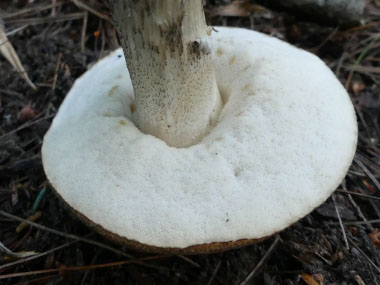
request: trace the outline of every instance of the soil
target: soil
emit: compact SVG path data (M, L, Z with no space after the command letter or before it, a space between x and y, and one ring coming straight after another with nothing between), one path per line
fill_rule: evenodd
M334 195L309 215L278 235L260 243L218 254L183 256L159 256L136 252L108 241L79 221L54 194L45 177L41 163L40 150L44 135L64 98L76 79L101 57L117 47L117 41L106 5L100 1L53 1L1 0L0 15L3 19L6 32L13 32L8 37L30 78L39 87L34 91L1 55L0 58L0 284L266 284L380 284L380 235L376 230L380 223L380 26L380 9L378 1L370 1L364 21L365 25L349 28L329 27L299 20L293 15L268 10L262 7L246 3L243 7L251 12L247 14L231 9L231 1L206 1L206 13L208 22L213 25L236 26L250 28L275 36L314 53L321 57L336 74L349 91L357 113L359 128L359 142L354 161L346 177ZM31 220L44 227L26 225L20 230L18 217ZM31 252L46 253L38 258L24 258L19 253ZM225 16L220 8L226 9L230 16Z

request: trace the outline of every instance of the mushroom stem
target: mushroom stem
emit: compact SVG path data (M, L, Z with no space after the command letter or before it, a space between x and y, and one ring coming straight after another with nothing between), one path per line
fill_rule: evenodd
M186 147L199 142L215 123L222 105L221 99L217 86L211 60L211 49L208 37L212 29L206 25L203 9L202 0L114 0L111 5L113 15L125 56L133 86L136 104L135 122L142 132L153 135L161 139L171 146L178 147Z

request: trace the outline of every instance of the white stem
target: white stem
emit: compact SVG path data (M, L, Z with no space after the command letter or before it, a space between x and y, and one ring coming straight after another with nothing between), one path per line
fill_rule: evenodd
M203 9L202 0L113 0L112 10L124 52L133 85L136 102L136 122L141 131L155 136L165 141L169 146L184 147L197 143L210 129L214 125L222 105L211 61L211 50L208 37L212 29L206 25Z

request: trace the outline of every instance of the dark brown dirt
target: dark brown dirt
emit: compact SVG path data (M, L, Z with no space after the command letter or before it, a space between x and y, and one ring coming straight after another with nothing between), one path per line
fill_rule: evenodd
M252 15L246 16L235 12L234 17L219 16L215 8L233 1L207 1L206 11L209 24L247 27L276 36L319 55L331 68L350 92L357 112L360 132L357 153L350 171L334 196L335 202L331 198L308 216L280 234L280 240L273 249L268 251L276 238L271 238L261 243L219 254L189 256L189 260L180 256L162 256L154 260L94 269L88 269L89 265L122 261L129 258L105 248L105 244L137 258L151 256L122 248L106 240L83 224L66 209L61 201L54 195L49 187L41 165L40 150L43 137L60 105L73 83L89 66L116 46L114 30L109 22L107 8L99 1L79 1L87 4L97 11L98 16L89 12L85 38L84 51L81 50L83 19L86 10L75 5L71 2L58 0L54 17L52 8L37 11L35 7L44 7L56 1L19 1L0 0L0 10L7 32L23 26L20 31L8 36L32 81L39 87L33 91L4 58L0 55L0 210L22 218L28 218L39 210L42 216L34 222L59 231L90 239L102 243L103 247L83 242L68 244L64 248L37 258L6 267L17 259L0 250L0 284L26 284L30 281L43 284L238 284L244 280L267 252L268 258L261 263L249 284L380 284L380 250L368 235L380 224L380 80L380 43L379 34L380 8L376 6L377 1L371 1L365 20L367 25L347 30L298 21L294 16L263 10L258 7L251 7ZM27 226L18 233L15 228L21 223L0 213L0 242L13 252L32 251L42 253L69 242L71 238L51 233L45 230ZM60 272L55 272L2 279L7 274L27 272L59 268ZM344 224L344 230L347 236L348 248L340 226L335 204ZM40 202L35 202L43 189L47 189ZM85 266L68 272L65 267ZM350 191L350 195L341 191Z

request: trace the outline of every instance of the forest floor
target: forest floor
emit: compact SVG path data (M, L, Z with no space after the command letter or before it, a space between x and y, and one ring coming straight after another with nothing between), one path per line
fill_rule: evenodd
M31 80L36 84L37 89L33 90L1 55L0 62L0 284L242 284L380 284L380 234L376 230L380 223L380 9L374 0L367 12L364 24L352 28L328 27L299 20L293 15L268 10L251 4L232 9L229 1L207 1L206 12L208 22L213 25L246 27L272 35L320 56L335 73L349 92L357 114L359 129L359 141L354 161L346 177L333 196L309 215L278 235L258 244L218 254L185 256L158 256L139 253L109 242L79 221L54 194L50 188L42 167L40 151L43 138L60 105L76 79L95 62L117 47L117 40L108 11L101 1L54 1L0 0L0 9L9 41L14 47ZM147 257L144 261L135 260Z

